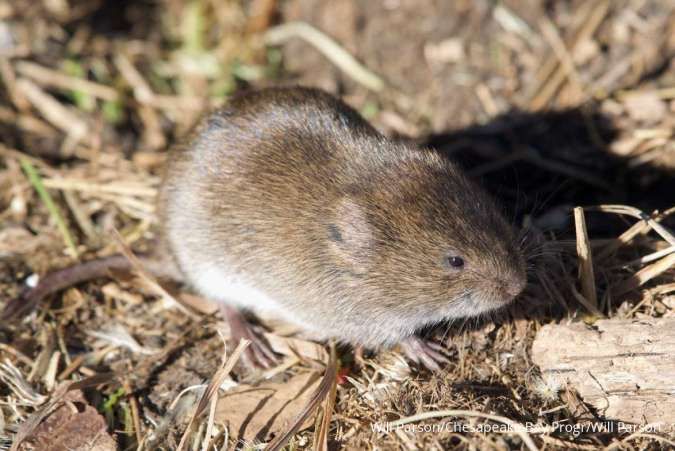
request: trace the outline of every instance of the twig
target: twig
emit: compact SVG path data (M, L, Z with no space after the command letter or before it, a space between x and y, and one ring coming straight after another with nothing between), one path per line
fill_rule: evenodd
M202 451L208 451L212 436L216 410L218 402L218 398L214 396L211 400L209 408L209 414L207 422L207 427L204 436L204 440L202 446Z
M47 123L38 118L37 116L24 114L18 114L8 108L0 107L0 122L4 122L15 126L24 131L40 135L52 137L59 133Z
M16 71L23 75L29 77L44 86L50 86L73 91L80 91L97 98L110 101L118 101L120 96L116 90L108 86L77 77L66 75L58 71L27 61L20 61L15 64Z
M580 207L574 207L574 214L576 235L579 275L583 297L597 310L597 292L596 292L592 253L589 241L583 209Z
M149 272L126 244L118 231L114 228L113 233L113 237L118 245L120 252L129 262L132 268L145 283L167 303L178 308L184 313L194 319L198 317L169 293L159 284L154 276Z
M31 163L34 167L38 167L43 174L48 175L54 175L57 173L50 166L40 159L26 154L19 150L7 147L0 142L0 156L6 158L11 158L19 161L25 159Z
M227 374L229 374L245 349L251 342L243 338L228 359L224 359L220 368L216 372L203 393L180 441L177 451L181 451L184 447L196 420L210 404L212 399L217 395L218 390Z
M582 304L586 309L594 315L601 318L606 317L602 312L598 310L596 306L590 303L576 288L572 283L569 287L572 294L578 302Z
M615 266L622 268L629 267L635 265L643 265L657 260L665 256L670 254L675 253L675 246L671 246L666 248L649 254L634 260Z
M7 94L10 100L17 109L22 112L26 112L30 108L30 104L25 97L16 87L16 75L14 69L6 57L2 56L0 59L0 76Z
M506 31L513 32L529 40L537 39L539 37L533 31L526 21L521 18L503 4L497 4L494 8L492 16Z
M290 439L299 429L305 421L319 406L322 400L329 396L331 389L335 383L337 376L338 364L336 356L333 352L326 368L324 376L319 386L303 409L293 420L290 427L285 431L277 436L273 441L268 444L266 451L278 451L282 449Z
M188 109L198 111L204 109L204 102L200 99L196 97L176 96L159 95L154 92L149 84L127 56L123 54L120 54L115 57L114 62L122 76L132 89L135 100L143 105L154 108L170 110L178 108Z
M80 229L83 232L87 239L88 243L95 244L100 242L99 236L91 219L84 210L80 202L72 192L68 191L64 191L63 194L64 199Z
M618 285L613 291L613 296L619 296L641 286L650 280L658 276L668 270L675 265L675 254L672 253L650 265L642 269Z
M642 220L634 224L617 238L606 245L599 253L597 257L598 260L603 260L616 250L621 246L626 244L633 240L638 235L648 233L652 228L649 222ZM675 212L675 206L661 213L652 215L651 217L655 222L659 222Z
M666 241L671 245L675 247L675 237L670 231L651 216L634 207L622 205L598 205L600 206L588 207L584 207L588 210L592 210L613 213L631 216L642 220L649 224L653 230L657 233Z
M558 59L556 55L552 55L543 65L539 78L541 82L536 89L529 106L531 110L538 110L546 106L556 93L565 80L566 74L562 66L558 63ZM595 3L586 17L584 24L580 26L567 46L573 52L577 45L592 36L600 25L604 20L609 10L610 2L607 0L602 0Z
M165 137L161 129L161 122L159 113L150 105L156 98L155 94L148 83L127 56L121 53L114 58L114 62L121 75L127 83L132 88L134 97L140 104L137 111L144 125L143 136L144 142L151 148L162 148L165 144Z
M328 451L328 433L334 407L337 389L337 378L335 378L330 388L330 391L324 403L323 413L319 427L319 429L315 432L314 443L313 447L315 451ZM331 360L336 360L336 352L334 343L331 343Z
M69 137L77 142L84 139L88 133L88 127L87 123L30 80L24 78L17 80L17 87L31 103L44 117L49 122L66 133Z
M127 379L123 383L124 390L128 395L130 407L131 408L132 420L134 427L134 431L137 444L140 444L142 439L141 420L140 422L139 408L137 399L132 393L132 389L131 385Z
M664 100L675 99L675 86L670 86L670 87L658 89L651 90L645 89L639 88L641 89L625 89L618 92L615 95L618 100L623 101L627 97L634 94L634 93L638 92L642 95L649 95L653 94Z
M567 78L580 97L584 98L584 90L582 85L572 57L560 35L555 25L545 15L541 21L540 26L542 33L555 53ZM577 103L582 99L572 99Z
M265 42L269 45L279 45L295 37L300 38L312 45L334 64L355 81L374 91L380 91L386 86L383 80L360 63L349 53L342 47L327 35L308 24L303 22L290 22L270 29L264 35Z
M44 185L49 188L53 188L65 190L80 191L88 193L103 193L143 197L154 199L157 193L157 189L146 184L127 182L93 183L85 180L72 179L65 178L50 178L44 180ZM151 179L154 185L156 181Z

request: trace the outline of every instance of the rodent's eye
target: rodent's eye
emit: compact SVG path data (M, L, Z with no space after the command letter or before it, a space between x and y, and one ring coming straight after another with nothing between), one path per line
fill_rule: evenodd
M461 257L457 256L450 256L446 258L446 262L447 266L448 266L455 269L461 269L464 265L464 261Z

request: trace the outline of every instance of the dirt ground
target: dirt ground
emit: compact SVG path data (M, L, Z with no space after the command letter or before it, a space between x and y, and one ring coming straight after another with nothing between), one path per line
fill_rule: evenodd
M149 279L118 274L68 288L0 323L0 449L16 449L256 449L284 434L320 384L329 382L330 361L340 361L329 394L292 435L287 449L675 449L675 432L594 431L586 425L608 420L569 387L551 386L532 361L529 348L543 323L574 321L592 323L600 316L627 318L673 317L675 309L675 268L650 266L668 258L669 237L641 225L648 216L672 231L675 200L675 3L671 0L554 1L314 0L117 0L0 0L0 308L14 307L24 289L52 270L119 251L123 243L136 252L148 251L156 237L155 196L167 150L189 131L203 113L224 103L232 93L254 87L295 84L319 87L342 97L385 134L437 149L460 163L497 198L518 228L528 228L537 242L528 288L508 310L423 332L445 346L451 363L435 374L407 362L396 349L362 356L345 347L331 348L264 319L270 341L282 357L280 365L264 373L249 374L236 364L237 350L224 344L228 332L210 305L180 286L159 286ZM583 206L593 256L595 312L579 304L585 276L579 272L577 250L581 241L570 209ZM300 22L321 31L366 69L365 77L314 34L298 32ZM615 288L638 273L651 275L618 297ZM416 414L449 410L466 412L421 421ZM535 425L526 435L496 426ZM407 427L385 432L377 428L398 419Z

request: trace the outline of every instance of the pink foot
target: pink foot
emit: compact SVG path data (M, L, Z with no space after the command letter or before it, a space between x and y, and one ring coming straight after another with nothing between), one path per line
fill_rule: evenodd
M242 355L242 360L245 366L250 369L261 368L269 368L277 362L277 358L269 344L262 335L242 314L239 310L233 307L221 304L221 313L230 326L231 338L235 345L243 338L251 342Z
M444 353L448 351L439 344L425 340L417 336L412 336L399 344L404 354L412 361L432 371L440 371L442 365L448 365L449 361Z

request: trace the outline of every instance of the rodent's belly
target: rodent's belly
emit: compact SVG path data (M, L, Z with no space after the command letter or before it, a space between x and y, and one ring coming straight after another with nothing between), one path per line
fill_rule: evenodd
M190 267L185 274L195 289L206 298L269 317L275 317L296 325L316 338L323 339L335 338L342 342L357 345L363 345L371 349L394 345L413 333L410 316L398 314L384 318L369 313L369 309L360 309L356 316L350 314L349 309L340 306L335 310L323 310L315 304L307 305L300 311L296 305L276 298L252 282L246 275L229 269L222 261L217 264L203 263ZM428 324L434 322L439 318L435 315L430 318L425 317L412 323Z
M297 317L292 315L275 299L248 281L245 276L228 269L222 265L204 264L192 268L188 276L196 290L209 299L255 312L276 314L293 323L306 328L307 325L299 321Z

